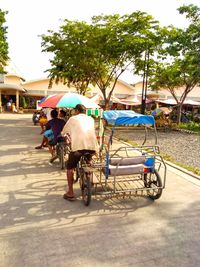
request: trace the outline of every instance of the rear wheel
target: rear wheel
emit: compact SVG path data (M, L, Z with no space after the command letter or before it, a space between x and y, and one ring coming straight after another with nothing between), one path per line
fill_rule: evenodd
M83 171L83 175L82 173L80 181L80 186L81 188L83 201L86 206L88 206L90 204L91 200L91 174L89 173L87 173Z
M64 169L65 165L64 154L64 149L63 145L60 145L59 150L59 157L60 165L61 169Z
M80 177L80 170L81 172L80 168L80 164L78 163L75 169L74 174L74 183L76 183Z
M162 183L161 178L157 170L153 170L155 171L152 173L145 173L144 176L144 184L146 188L153 188L148 190L148 195L151 199L155 200L160 198L162 194L162 188L158 188L161 187L162 187Z

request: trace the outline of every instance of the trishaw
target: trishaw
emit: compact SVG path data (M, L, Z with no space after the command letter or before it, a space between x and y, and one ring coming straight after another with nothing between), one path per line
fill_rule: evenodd
M80 180L79 178L84 204L89 206L91 199L91 195L122 195L123 197L128 196L147 196L154 200L160 198L166 182L166 165L160 153L157 143L157 135L154 117L149 115L144 115L129 111L113 110L115 111L104 111L103 118L108 125L112 125L112 129L109 136L104 135L104 141L108 136L108 142L103 141L99 157L97 160L87 161L87 155L83 156L80 162L79 168ZM143 127L144 131L144 140L142 145L135 145L135 146L119 142L113 137L117 127L126 126L132 127L131 130L138 127ZM155 137L155 143L151 145L146 145L147 132L152 130Z

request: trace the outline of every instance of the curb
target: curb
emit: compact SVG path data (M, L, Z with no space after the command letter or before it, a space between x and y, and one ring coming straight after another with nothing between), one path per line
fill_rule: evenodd
M174 164L168 161L164 160L166 164L176 169L177 170L182 172L193 177L194 178L200 180L200 176L196 174L192 173L194 172L189 171L186 169L184 169L184 168Z
M198 135L199 133L189 130L183 129L181 129L176 128L172 130L177 131L178 131L178 132L191 134Z

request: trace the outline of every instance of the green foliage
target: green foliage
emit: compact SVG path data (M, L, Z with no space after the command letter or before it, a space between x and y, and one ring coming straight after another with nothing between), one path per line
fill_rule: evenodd
M139 60L143 52L148 48L152 50L156 39L155 34L157 28L157 24L152 17L147 14L138 11L128 15L121 16L117 14L113 15L104 15L92 17L91 24L81 21L73 21L65 20L64 25L61 26L59 32L49 31L49 35L42 35L42 44L43 52L49 52L53 54L53 58L51 61L51 68L48 70L51 81L67 83L70 87L71 83L76 87L79 93L85 94L87 88L89 83L98 85L104 97L105 103L108 104L116 83L121 74L130 66L134 67L136 72L136 64L138 72L140 68ZM110 89L108 93L108 86Z
M146 75L150 77L150 84L153 89L167 88L177 102L178 112L177 121L180 122L181 111L183 102L189 93L195 86L200 84L200 15L200 9L193 5L183 6L178 9L181 14L185 15L189 22L189 26L185 29L179 29L172 26L160 28L158 22L154 18L146 13L138 11L121 16L119 14L111 15L104 15L96 16L91 19L91 23L87 23L83 21L75 21L65 20L58 32L49 31L49 35L42 35L42 52L52 53L51 68L48 70L50 79L50 87L53 81L75 86L80 94L85 94L89 84L98 85L103 95L106 107L108 106L110 98L114 90L117 81L120 76L127 68L132 69L133 73L141 75L146 71ZM184 87L182 95L178 99L177 88ZM146 59L144 55L148 55Z
M200 8L193 5L183 6L178 9L180 14L184 14L189 21L189 26L185 29L178 29L171 26L162 29L163 33L163 46L159 51L159 55L158 59L162 59L162 61L158 61L154 66L154 70L150 75L150 82L151 86L154 90L158 90L160 88L164 88L168 89L171 94L177 102L178 110L178 121L180 124L180 119L182 106L184 101L189 93L192 91L195 86L200 85L200 30ZM181 87L184 88L182 94L179 99L177 89Z
M4 66L5 66L8 59L8 45L6 37L7 29L8 28L2 25L6 22L5 18L5 14L6 16L7 12L5 12L0 9L0 73L4 73Z
M90 41L91 34L90 33L90 26L83 22L72 21L66 20L64 25L60 29L59 33L49 31L50 35L46 36L42 36L43 41L42 46L44 47L43 51L48 52L54 53L54 57L51 61L52 68L49 71L49 76L51 79L51 83L55 80L57 84L60 81L71 86L71 82L76 88L79 93L85 94L87 88L90 82L93 83L93 80L95 61L91 60L94 58L94 52L92 48L88 46L87 42Z
M189 123L183 123L179 124L178 128L187 130L199 133L200 135L200 123L191 122Z
M21 96L20 99L20 107L24 108L24 109L28 108L27 100L25 96Z

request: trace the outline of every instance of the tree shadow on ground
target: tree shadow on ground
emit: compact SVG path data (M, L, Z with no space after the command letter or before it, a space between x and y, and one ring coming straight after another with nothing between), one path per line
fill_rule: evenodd
M69 223L74 222L77 218L95 216L93 213L97 213L102 212L102 214L121 214L120 216L127 216L128 213L147 206L152 205L153 202L149 199L145 198L138 198L132 197L124 199L122 198L99 196L97 197L93 196L91 207L84 206L80 192L79 185L75 185L75 192L77 196L77 200L72 203L63 199L62 196L65 190L66 183L66 179L60 179L60 177L51 175L51 179L49 176L27 184L26 185L22 184L22 188L11 191L7 194L5 192L3 197L4 201L1 202L0 207L1 215L0 224L2 227L6 227L18 225L31 224L36 225L38 222L47 221L46 227L55 225L56 226L64 219L69 219ZM73 219L69 218L73 217Z
M1 226L7 229L6 241L14 246L15 250L14 262L18 264L23 261L26 266L44 266L44 261L47 266L62 266L61 262L70 262L70 266L114 266L180 266L184 267L193 266L198 266L199 258L199 248L200 242L199 237L200 231L199 227L200 219L200 201L195 201L184 207L176 209L181 203L174 201L165 201L153 202L144 198L124 199L94 199L90 207L85 207L80 199L73 203L65 201L58 192L62 191L63 187L58 185L63 181L58 181L57 185L51 184L53 192L49 192L49 180L46 184L32 183L24 190L9 194L9 200L5 204L11 210L5 210L0 222ZM46 194L41 195L41 191L44 193L46 189ZM14 266L11 262L9 266ZM2 212L2 204L0 209Z
M33 154L26 154L22 148L20 157L16 161L16 165L9 161L4 165L10 171L7 176L5 170L1 179L0 214L0 238L2 242L1 251L1 262L5 266L35 266L40 267L51 266L131 266L144 267L148 266L185 267L195 267L199 265L200 229L200 214L199 187L192 185L187 181L172 177L171 181L160 199L154 202L147 198L116 198L94 197L89 207L84 206L81 199L79 185L75 185L75 192L78 197L76 202L68 202L62 198L66 186L65 173L49 167L45 164L46 156L43 152L30 151ZM36 137L30 138L30 131L23 131L23 126L20 131L24 139L22 143L30 147ZM7 136L7 143L11 140ZM14 152L17 156L17 147ZM42 157L38 157L39 152Z

